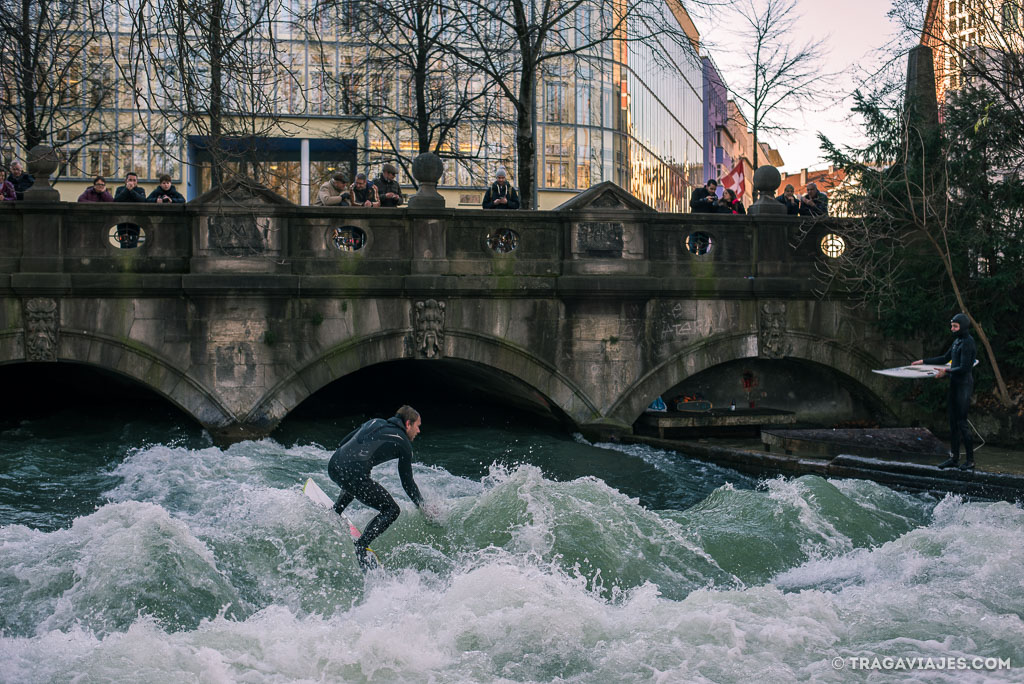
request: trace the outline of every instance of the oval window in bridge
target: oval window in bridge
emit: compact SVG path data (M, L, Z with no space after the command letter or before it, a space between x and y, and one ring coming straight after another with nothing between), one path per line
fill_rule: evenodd
M705 232L694 232L687 236L685 243L686 248L690 253L698 256L702 256L708 254L712 250L714 241L713 237L709 234Z
M139 225L132 223L120 223L110 228L108 232L108 239L111 245L118 249L133 249L141 246L145 244L146 238L145 232Z
M845 252L846 246L845 240L838 234L830 233L825 235L821 242L821 250L826 257L833 258L838 258Z
M329 237L330 244L340 251L349 252L357 251L363 248L366 243L366 234L364 230L355 226L341 226L331 230Z
M486 239L488 247L495 252L501 254L513 252L517 249L519 240L519 235L516 231L506 228L500 228L488 234Z

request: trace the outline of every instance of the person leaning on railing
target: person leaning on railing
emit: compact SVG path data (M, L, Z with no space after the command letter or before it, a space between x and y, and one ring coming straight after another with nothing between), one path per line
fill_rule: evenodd
M499 167L496 172L496 180L488 189L485 193L482 203L483 209L506 209L511 210L520 208L520 199L516 190L511 184L507 182L507 172L503 167Z
M165 174L160 177L160 181L158 187L153 190L147 198L147 202L152 203L185 203L185 198L176 190L172 184L172 179L170 175Z
M399 207L403 202L403 197L399 183L396 181L397 169L394 165L389 163L383 165L381 173L372 183L377 189L381 207Z
M13 185L18 200L24 200L24 192L34 184L34 176L23 171L23 166L20 161L14 160L10 166L10 175L8 179Z
M114 202L146 202L146 194L145 189L138 185L138 178L137 174L129 172L126 176L124 185L117 188L114 194Z
M8 178L8 173L6 169L0 168L0 201L13 201L17 199L16 192L14 186Z
M351 206L351 195L348 189L347 179L343 173L337 172L320 186L314 206Z
M106 189L106 184L105 180L101 175L94 178L92 186L88 187L78 198L78 203L100 203L113 202L113 197Z

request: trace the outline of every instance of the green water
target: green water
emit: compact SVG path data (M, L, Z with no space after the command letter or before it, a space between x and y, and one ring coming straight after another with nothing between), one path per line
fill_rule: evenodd
M332 496L338 491L325 474L336 441L366 416L292 419L271 439L217 448L202 431L157 408L127 420L104 409L67 411L43 418L6 420L0 431L0 681L297 682L744 682L756 677L769 681L1021 681L1024 662L1024 513L1019 506L905 494L865 481L828 481L812 476L763 482L650 447L594 445L539 425L439 408L425 412L414 471L421 490L443 510L440 525L424 519L403 495L393 462L373 471L403 507L399 520L374 544L387 570L362 576L340 521L302 496L299 483L311 475ZM921 658L919 669L883 668L883 658ZM371 512L355 503L349 512L363 526Z

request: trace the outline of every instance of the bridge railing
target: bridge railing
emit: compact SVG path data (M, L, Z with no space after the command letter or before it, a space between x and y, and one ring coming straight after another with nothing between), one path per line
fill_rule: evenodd
M796 287L814 276L816 261L829 258L824 251L829 235L842 235L842 221L831 219L808 221L786 217L673 214L598 208L570 211L515 212L474 210L352 209L266 205L193 205L88 204L12 202L0 204L0 274L61 273L70 275L157 274L257 275L277 274L304 277L437 275L491 277L539 277L610 276L657 279L665 287L677 286L699 290L756 289L758 281L778 280L776 287Z

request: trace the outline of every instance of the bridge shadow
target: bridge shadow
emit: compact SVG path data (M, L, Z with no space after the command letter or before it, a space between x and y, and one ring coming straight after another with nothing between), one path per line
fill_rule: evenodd
M562 410L542 394L518 378L496 369L462 360L442 359L438 360L394 360L371 365L335 380L311 395L290 412L271 435L284 443L309 440L330 442L342 436L340 419L354 416L363 418L391 416L400 405L408 404L420 411L430 428L452 426L534 425L541 430L570 430L573 423Z
M118 430L131 432L128 426L135 424L144 432L162 436L157 439L166 440L166 434L205 444L202 426L187 412L147 385L133 378L89 364L68 362L53 363L24 362L0 365L0 432L13 429L27 422L48 423L52 432L64 425L68 434L76 433L83 436Z
M774 359L752 357L723 362L689 376L662 392L667 417L688 418L676 421L685 435L737 434L741 432L757 435L763 426L784 425L807 427L841 427L853 425L878 425L895 424L895 415L876 394L855 379L831 367L803 359L790 358ZM634 424L634 433L650 432L652 413L646 411ZM664 425L673 424L671 420L661 420Z

